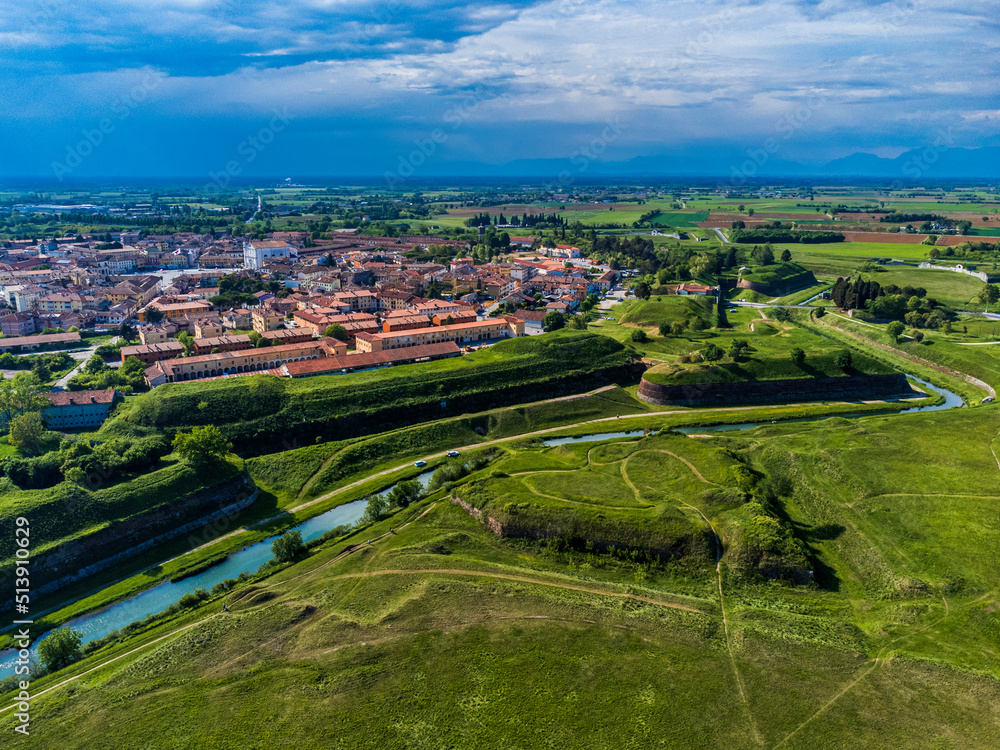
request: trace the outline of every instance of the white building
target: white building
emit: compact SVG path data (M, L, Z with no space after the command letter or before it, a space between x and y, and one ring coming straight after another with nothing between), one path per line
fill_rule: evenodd
M252 240L244 245L244 267L251 269L259 269L263 267L265 258L287 258L297 256L297 252L286 242L274 240Z

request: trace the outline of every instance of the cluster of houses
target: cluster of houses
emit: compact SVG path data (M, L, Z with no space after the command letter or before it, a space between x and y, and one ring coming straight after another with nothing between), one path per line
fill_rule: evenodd
M127 233L95 238L57 238L36 243L6 242L0 250L0 328L5 336L27 346L78 333L50 333L73 328L114 329L126 322L138 324L140 343L121 348L121 360L136 356L145 366L149 386L265 372L286 378L345 372L460 355L465 349L540 330L548 312L573 313L589 293L609 290L617 279L616 271L566 262L582 255L576 247L562 245L540 250L536 238L513 238L511 261L482 264L461 257L446 264L417 260L432 245L455 244L446 238L421 236L375 237L345 233L342 238L312 247L303 232L275 232L265 239L238 240L229 236L180 234L163 237L142 237ZM256 292L256 303L230 310L214 306L221 278L235 274L281 283L281 293ZM496 315L499 305L515 314Z

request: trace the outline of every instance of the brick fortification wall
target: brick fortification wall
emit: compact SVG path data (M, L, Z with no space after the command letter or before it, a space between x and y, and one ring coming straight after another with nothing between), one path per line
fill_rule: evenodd
M637 391L641 400L657 405L716 406L751 404L763 404L796 401L880 399L913 392L902 373L888 375L818 378L677 385L665 385L657 384L643 378Z

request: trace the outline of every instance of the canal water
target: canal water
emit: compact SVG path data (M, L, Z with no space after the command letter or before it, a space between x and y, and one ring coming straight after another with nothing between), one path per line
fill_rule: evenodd
M271 550L272 539L267 539L231 554L226 559L199 573L176 582L165 581L136 595L66 623L81 632L83 643L102 638L114 631L162 610L198 589L210 589L219 582L237 577L244 572L252 573L273 557ZM339 526L356 524L361 520L367 505L366 500L359 500L334 508L291 529L300 531L304 544ZM0 652L0 679L12 675L16 653L13 649ZM431 470L418 475L415 479L426 490L435 472ZM383 497L393 490L395 484L375 494ZM37 648L37 641L32 648L33 654Z
M197 589L209 589L217 583L238 576L243 572L252 573L271 558L271 538L230 554L226 559L202 572L174 583L165 581L132 597L66 623L81 632L84 643L101 638L149 615L161 611ZM302 534L303 542L307 542L338 526L358 524L367 506L363 499L330 510L295 527ZM944 397L941 404L909 408L896 413L909 413L950 409L965 406L962 397L913 376L907 376L923 387ZM543 444L549 447L573 443L589 442L643 436L644 430L633 430L543 440ZM771 424L769 420L754 422L675 428L678 432L689 434L747 430ZM0 652L0 679L12 675L17 652L9 650ZM425 490L428 486L435 470L429 470L416 477ZM781 423L821 421L832 416L822 416L785 421ZM834 415L843 418L873 416L872 412ZM376 494L385 495L392 491L395 484ZM33 653L37 648L37 641L32 648Z

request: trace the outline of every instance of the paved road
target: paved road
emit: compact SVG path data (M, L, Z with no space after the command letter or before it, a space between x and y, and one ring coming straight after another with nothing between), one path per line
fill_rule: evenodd
M714 228L714 230L719 237L723 244L731 244L727 237L724 234L720 228Z
M57 380L51 388L51 392L57 392L65 390L67 384L70 379L77 374L83 364L93 356L101 343L95 343L86 349L76 352L69 352L70 356L77 360L77 365L65 375ZM119 341L117 336L112 339L112 343Z

